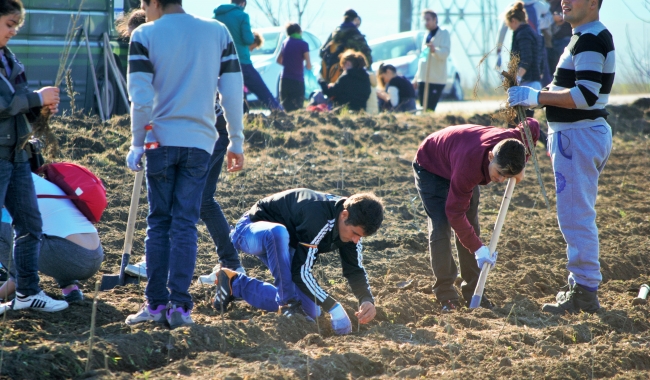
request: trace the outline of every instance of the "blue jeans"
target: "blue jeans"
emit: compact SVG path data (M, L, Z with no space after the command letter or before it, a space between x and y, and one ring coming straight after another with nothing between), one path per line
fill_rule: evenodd
M189 289L194 271L197 252L197 224L200 213L201 197L207 176L210 154L202 149L166 146L146 151L146 172L149 208L147 235L145 242L145 251L148 281L145 292L149 304L153 307L166 304L170 301L177 306L191 309L193 305Z
M552 133L548 137L548 146L551 156L555 178L557 199L556 201L559 226L567 245L569 283L575 283L592 288L598 287L602 279L599 260L599 241L595 207L597 198L599 177L610 155L612 147L612 132L610 126L606 124L582 129L570 129Z
M252 223L247 213L237 223L232 239L236 248L241 251L258 257L270 270L274 278L274 285L240 274L233 281L232 287L234 296L243 299L251 305L257 308L273 312L277 311L280 306L295 301L301 301L303 310L312 318L320 316L320 307L315 303L313 298L305 294L295 286L292 280L291 266L294 250L289 245L289 235L286 227L280 224L263 221Z
M271 110L277 109L282 111L282 108L276 99L272 95L268 88L259 74L252 64L241 64L241 68L245 85L249 91L256 95L260 102L266 106Z
M15 237L13 258L16 274L16 290L23 295L34 295L40 292L38 269L38 259L42 235L42 222L29 163L14 163L0 158L0 197L12 218L15 231Z
M216 247L217 254L221 265L227 268L234 269L242 266L238 255L230 239L230 227L224 215L219 203L215 200L214 196L222 169L227 148L229 144L228 132L225 128L226 119L221 114L217 121L217 129L219 136L215 144L213 153L208 164L208 173L201 201L200 216L209 232Z

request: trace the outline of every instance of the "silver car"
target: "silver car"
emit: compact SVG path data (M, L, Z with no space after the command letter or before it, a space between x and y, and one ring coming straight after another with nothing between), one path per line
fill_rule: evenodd
M398 75L402 75L410 81L414 78L418 68L418 62L420 57L422 42L427 31L411 31L391 35L375 39L369 41L369 45L372 50L372 56L373 60L372 69L377 71L381 63L394 65L397 70ZM447 82L443 92L443 97L447 99L456 100L463 100L464 96L459 73L458 73L450 54L447 65L448 69Z

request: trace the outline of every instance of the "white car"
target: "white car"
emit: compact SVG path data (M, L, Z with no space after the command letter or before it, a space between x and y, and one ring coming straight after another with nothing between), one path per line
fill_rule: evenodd
M260 33L264 39L264 44L259 48L251 52L251 59L254 67L259 73L271 93L275 98L279 97L280 76L283 68L284 67L276 62L277 58L281 51L282 43L286 38L286 31L284 27L272 27L268 28L253 29L254 31ZM320 49L321 43L319 39L309 32L303 31L302 36L303 40L308 43L309 47L313 73L317 78L320 68ZM312 91L321 89L320 87L310 86L306 83L306 98ZM252 102L257 101L257 97L251 93L247 93L247 101Z
M414 78L418 68L418 62L420 57L422 44L426 31L410 31L391 35L375 39L369 41L369 45L372 50L372 55L373 61L372 68L376 73L381 63L394 65L397 70L398 75L405 76L410 82ZM463 100L464 96L459 73L458 73L450 54L447 65L448 69L447 82L443 92L443 98L455 100Z

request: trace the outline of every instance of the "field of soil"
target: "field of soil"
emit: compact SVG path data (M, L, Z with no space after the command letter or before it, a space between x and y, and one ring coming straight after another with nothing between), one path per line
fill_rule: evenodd
M72 160L93 169L106 183L110 205L98 227L107 256L100 273L81 284L87 300L60 313L8 312L1 323L0 379L131 378L306 379L412 378L443 379L582 379L599 378L648 379L650 375L650 306L632 306L632 289L650 281L650 202L646 191L650 186L650 99L642 99L630 106L610 107L610 122L615 132L614 150L601 178L597 209L604 282L599 293L603 308L596 314L554 316L540 312L541 304L554 300L557 289L566 283L565 245L557 224L554 200L554 183L550 162L541 144L537 145L543 177L552 204L549 212L544 205L532 166L515 193L499 244L499 263L488 279L487 293L497 307L442 314L431 292L433 278L428 258L426 217L414 186L411 162L420 141L430 133L448 125L465 123L492 124L490 115L463 116L350 115L345 112L325 114L298 113L293 115L248 116L246 127L246 169L238 174L223 174L216 194L231 224L259 198L296 186L345 195L371 190L383 198L387 208L385 224L376 235L364 240L364 261L376 299L378 315L370 324L358 326L354 313L358 304L342 276L336 253L325 254L314 268L320 283L343 303L353 322L354 332L347 336L334 336L327 315L314 323L255 310L240 301L222 318L212 307L213 288L194 284L191 291L197 303L193 315L196 326L172 330L152 325L126 326L123 321L143 303L143 285L132 285L99 294L90 371L86 372L95 283L102 275L118 272L134 175L124 166L130 140L128 117L116 118L103 125L95 118L67 117L55 118L55 131L61 142L62 159ZM505 186L493 183L482 189L480 218L484 240L489 240ZM194 276L209 273L217 261L214 247L204 225L200 225L199 256ZM146 197L142 193L134 250L135 261L141 259L145 234ZM243 263L249 273L270 280L270 274L255 257L243 256ZM61 297L53 279L44 276L41 283L48 294Z

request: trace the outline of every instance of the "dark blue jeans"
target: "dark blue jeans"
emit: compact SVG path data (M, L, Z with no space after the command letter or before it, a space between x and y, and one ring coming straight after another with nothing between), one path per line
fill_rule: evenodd
M247 87L249 91L256 95L260 102L266 106L271 110L277 109L282 111L282 108L276 99L272 95L268 88L259 74L252 64L241 64L241 67L245 86Z
M280 224L262 221L253 223L246 213L238 222L232 237L235 247L243 252L256 256L268 267L274 278L274 284L269 284L257 279L240 274L232 281L233 296L243 299L252 306L271 312L277 311L280 306L295 301L301 301L303 310L312 318L320 317L320 307L315 303L313 298L307 295L295 286L292 280L291 263L295 250L289 246L289 235L285 226Z
M230 227L219 204L214 197L224 161L224 157L226 153L229 142L227 130L225 129L226 121L222 114L217 120L217 129L219 136L215 144L214 150L208 166L208 173L202 197L200 212L200 216L207 228L216 247L217 254L221 265L234 270L241 266L239 256L230 239Z
M42 222L29 163L14 163L0 158L0 197L13 219L15 234L13 261L16 273L16 290L23 295L34 295L40 292L38 269L38 262L42 233Z
M166 304L170 301L178 307L193 308L193 303L189 290L194 272L197 252L197 223L200 215L201 197L207 176L210 154L202 149L166 146L146 151L146 172L149 208L147 234L145 241L145 251L148 281L145 292L149 304L153 307Z

